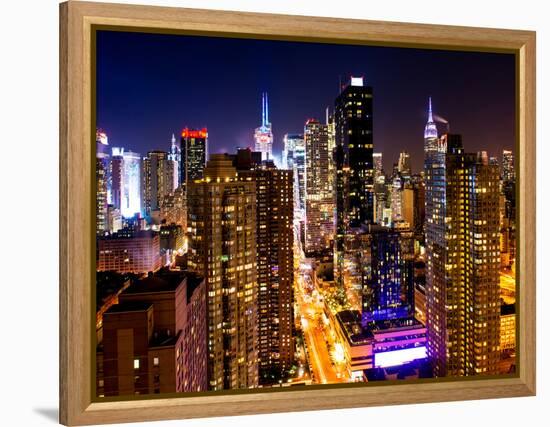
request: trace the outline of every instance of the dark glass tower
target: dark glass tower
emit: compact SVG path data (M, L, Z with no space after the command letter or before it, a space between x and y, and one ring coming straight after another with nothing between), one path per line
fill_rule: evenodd
M180 174L181 184L186 184L191 181L203 178L203 171L206 165L208 154L208 133L206 128L204 128L199 130L186 128L182 130L181 137L181 153Z
M397 230L377 225L371 225L365 237L363 248L364 256L362 262L363 267L362 314L362 320L364 325L370 322L406 318L410 317L414 307L413 279L411 269L412 263L408 256L413 252L406 246L412 237L411 233L402 233Z
M363 222L372 223L374 215L373 208L373 119L372 88L363 84L363 79L352 77L349 84L345 87L335 101L335 149L334 157L336 169L336 235L335 244L336 270L338 281L342 284L342 276L345 236L349 227L359 227Z

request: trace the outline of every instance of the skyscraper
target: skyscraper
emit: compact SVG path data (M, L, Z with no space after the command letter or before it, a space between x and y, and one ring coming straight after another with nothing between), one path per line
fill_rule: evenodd
M215 390L256 387L258 382L258 295L256 257L256 198L255 183L251 179L239 179L229 157L222 154L213 154L208 162L201 180L189 181L187 190L189 243L189 268L205 277L208 295L208 367L209 389Z
M251 178L256 186L256 214L258 306L259 364L260 384L274 384L287 373L294 360L293 324L294 320L293 307L294 262L293 255L293 182L291 170L277 170L271 161L265 161L260 164L242 165L243 169L238 171L238 176L244 179Z
M411 176L411 172L410 155L407 151L401 151L399 156L398 165L398 170L400 174L404 177L409 177Z
M256 128L254 133L255 151L262 153L262 160L273 160L272 151L273 139L272 126L269 119L268 97L267 93L262 93L262 122L260 127Z
M207 128L195 129L184 128L181 133L180 149L181 153L180 174L181 184L187 184L191 181L203 178L203 173L208 155L208 133Z
M365 222L372 222L374 217L373 206L373 117L372 88L364 85L363 78L351 77L350 83L341 91L335 102L335 135L336 143L335 154L336 176L336 248L335 252L337 277L341 285L344 257L344 247L345 235L349 227L356 227Z
M303 145L303 134L290 134L286 133L283 138L282 166L283 169L288 169L292 170L294 166L294 161L296 146Z
M430 101L429 117L425 132L426 230L426 291L428 342L428 354L433 363L435 376L485 375L497 373L499 356L499 317L500 313L498 268L499 264L499 199L498 166L490 165L482 156L464 153L460 135L446 134L439 138L432 118Z
M170 159L170 154L159 150L149 151L146 157L142 161L142 208L145 216L150 216L152 212L159 210L165 197L169 194L173 193L176 187L174 188L175 178L178 174L176 161Z
M329 248L334 235L334 204L332 180L330 172L330 161L328 125L324 125L315 119L311 119L306 122L304 130L304 137L306 152L306 186L305 190L306 196L305 249L306 253L315 253L322 252Z
M403 219L402 205L403 187L403 181L401 176L399 173L394 175L391 184L391 201L390 199L391 207L391 216L392 222L399 221Z
M171 146L169 154L167 158L175 163L175 170L176 172L173 177L174 180L173 187L175 189L179 187L182 181L180 176L181 172L181 145L177 143L176 137L172 133L171 142Z
M111 180L112 184L112 194L113 204L116 209L120 209L122 216L126 218L130 218L137 214L142 214L141 205L141 157L139 153L124 150L124 148L113 147L112 151L111 170L112 176Z
M371 225L363 238L364 244L364 256L362 262L363 267L362 314L363 324L374 321L407 318L412 314L414 306L414 288L412 274L406 274L406 267L408 251L403 251L405 237L397 230L377 225Z
M515 179L514 158L512 150L503 150L502 155L502 177L504 181L514 181Z
M375 178L383 174L383 157L382 153L378 152L377 153L373 153L373 165Z
M109 164L109 156L106 151L106 147L108 146L108 140L107 135L103 132L97 129L96 136L96 232L99 236L109 230L108 205L108 198Z

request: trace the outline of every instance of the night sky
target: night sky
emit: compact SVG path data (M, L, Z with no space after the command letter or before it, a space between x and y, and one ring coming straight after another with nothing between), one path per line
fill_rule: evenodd
M274 155L279 156L283 146L282 140L284 133L302 133L305 121L310 117L324 121L326 107L333 108L340 80L344 83L351 75L364 77L364 82L374 88L374 152L383 152L384 168L389 172L400 151L405 149L411 153L413 171L420 171L423 160L423 130L426 122L428 97L432 96L434 112L449 121L451 132L462 133L466 151L486 150L500 159L502 149L515 147L515 64L513 55L293 42L99 31L97 37L97 126L107 131L110 146L120 146L143 154L152 149L169 150L171 134L175 132L177 139L183 127L209 128L209 152L235 152L237 147L253 146L253 131L261 123L261 93L267 90L274 137Z

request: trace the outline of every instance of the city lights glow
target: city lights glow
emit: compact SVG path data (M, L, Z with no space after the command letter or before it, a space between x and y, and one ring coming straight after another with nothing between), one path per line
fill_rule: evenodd
M384 352L375 354L375 361L374 363L375 367L382 367L380 368L398 366L414 361L414 360L425 359L427 358L427 353L425 345L417 347L399 350L389 351Z

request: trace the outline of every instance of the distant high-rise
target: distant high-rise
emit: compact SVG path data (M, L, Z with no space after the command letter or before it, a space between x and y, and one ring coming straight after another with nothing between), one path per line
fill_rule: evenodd
M426 248L426 296L428 340L428 354L433 364L435 376L458 376L494 374L498 372L499 348L499 317L500 313L499 290L499 185L498 166L490 165L482 156L464 153L460 135L445 134L440 139L434 131L430 101L429 118L425 134L425 160Z
M514 166L514 158L512 150L503 150L502 155L502 179L505 181L514 181L516 176Z
M99 235L103 234L109 230L108 203L108 193L109 187L108 183L109 179L109 156L106 152L106 146L108 146L108 139L106 134L99 130L96 133L96 233Z
M207 128L195 129L184 128L181 133L180 149L181 153L180 172L180 176L181 184L187 184L193 180L202 179L208 153L208 133Z
M381 225L389 225L384 223L385 212L387 208L388 202L388 193L386 183L386 179L383 174L376 177L374 187L374 222Z
M171 142L171 146L170 151L168 156L168 160L175 162L175 170L176 172L173 177L174 182L173 183L173 188L175 189L179 187L182 181L180 176L181 172L181 145L177 143L176 137L172 133Z
M262 122L260 127L256 128L254 133L255 151L262 153L262 160L273 160L272 151L273 139L272 126L269 120L269 116L268 97L267 93L262 93Z
M328 125L321 124L318 120L311 119L306 122L304 130L304 137L306 152L306 184L305 188L306 196L305 249L306 253L318 253L330 248L330 244L334 237L334 202L332 182L330 171L330 161Z
M372 88L364 85L363 78L352 77L350 83L344 88L335 101L335 128L336 202L337 220L336 233L336 269L340 285L343 278L344 248L345 236L349 227L356 227L365 222L373 222L374 217L373 206L373 117Z
M146 157L142 161L142 208L145 216L150 216L153 211L159 210L165 197L169 194L173 193L175 189L175 180L178 174L176 161L170 159L171 154L159 150L149 151Z
M293 256L293 175L291 170L277 170L271 161L265 161L260 164L241 165L242 169L238 171L239 177L244 179L251 178L256 186L256 228L258 303L259 366L260 384L273 384L287 374L294 360L293 325L294 321L293 306L294 261Z
M403 180L400 174L395 174L391 182L391 194L390 204L392 214L391 215L392 222L399 221L403 219L402 203L403 191Z
M407 151L402 151L399 156L398 165L398 170L400 174L404 177L409 177L411 176L411 172L410 155Z
M373 153L373 165L375 178L383 174L383 157L382 153L378 152L377 153Z
M283 138L282 166L283 169L288 169L292 170L294 166L294 159L296 147L298 145L303 145L303 134L285 134Z
M413 266L407 257L409 251L402 250L406 247L403 240L411 238L403 235L397 230L377 225L371 225L363 238L363 246L364 256L361 263L364 269L362 299L362 318L364 324L374 321L406 318L412 315L414 306L414 287L412 274L407 274L407 265Z
M208 367L209 389L215 390L258 387L258 297L256 241L256 189L253 180L239 178L230 157L222 154L213 154L208 162L201 180L189 181L187 190L189 243L189 268L205 277L208 294Z
M141 186L141 157L139 153L124 150L124 148L112 147L111 169L112 197L114 207L120 210L123 217L129 218L142 213Z

